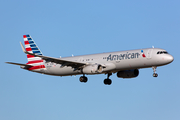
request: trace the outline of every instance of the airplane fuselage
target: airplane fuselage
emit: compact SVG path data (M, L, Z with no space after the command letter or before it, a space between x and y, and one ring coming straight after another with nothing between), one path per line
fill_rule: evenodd
M173 58L170 54L156 54L160 51L165 51L164 49L154 48L147 48L145 49L141 49L125 51L112 52L97 54L87 55L79 56L75 56L62 58L60 59L65 60L79 62L84 63L88 65L101 63L102 66L107 66L103 69L102 73L88 73L91 74L100 74L112 72L114 73L120 71L134 69L148 68L154 66L160 66L165 65L171 62L172 62ZM74 70L74 68L65 66L63 68L61 64L57 64L52 62L45 62L45 69L44 69L40 71L39 70L36 72L40 72L46 74L58 76L62 76L75 75L82 74L84 73L80 70ZM144 50L143 51L143 52L140 51ZM144 53L144 57L143 55Z

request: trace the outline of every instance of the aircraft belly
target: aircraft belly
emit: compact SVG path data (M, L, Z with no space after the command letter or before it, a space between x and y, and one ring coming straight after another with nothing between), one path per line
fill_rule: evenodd
M129 69L133 69L138 68L136 69L141 68L154 66L153 65L152 62L153 64L152 60L149 60L142 58L139 59L134 60L136 59L127 60L122 60L118 63L116 63L116 69L121 70Z

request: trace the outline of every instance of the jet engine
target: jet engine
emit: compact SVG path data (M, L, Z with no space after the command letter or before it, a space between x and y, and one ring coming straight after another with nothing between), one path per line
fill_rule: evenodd
M117 77L120 78L133 78L138 76L139 74L139 70L137 69L131 69L133 70L129 70L121 71L117 72Z
M82 69L82 73L87 74L91 74L102 73L103 69L103 66L99 64L95 64L86 66Z

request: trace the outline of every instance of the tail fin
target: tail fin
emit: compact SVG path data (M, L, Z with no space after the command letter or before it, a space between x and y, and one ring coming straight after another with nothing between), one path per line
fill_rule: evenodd
M30 35L23 35L25 45L26 51L30 52L28 53L33 53L38 55L42 55L42 53L34 41ZM28 63L26 64L35 66L39 65L42 65L44 61L43 62L42 58L38 57L36 57L32 55L27 54Z

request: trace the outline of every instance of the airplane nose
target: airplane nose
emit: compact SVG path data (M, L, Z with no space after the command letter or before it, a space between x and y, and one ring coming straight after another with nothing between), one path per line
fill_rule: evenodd
M166 60L169 62L167 63L171 63L174 59L172 55L168 55L166 58Z

